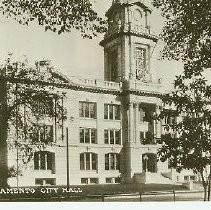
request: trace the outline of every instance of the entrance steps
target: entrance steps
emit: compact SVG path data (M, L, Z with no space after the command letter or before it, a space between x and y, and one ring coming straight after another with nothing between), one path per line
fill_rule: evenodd
M175 184L173 185L178 184L169 178L165 177L160 173L142 172L144 173L135 173L134 176L134 182L136 183L153 184Z

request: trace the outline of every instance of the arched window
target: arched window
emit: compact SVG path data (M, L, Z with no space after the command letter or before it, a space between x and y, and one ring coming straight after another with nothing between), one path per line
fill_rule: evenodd
M94 153L81 153L80 156L80 170L97 170L98 166L98 155Z
M105 170L119 170L120 168L120 155L117 153L107 153L109 154L105 154Z
M38 151L40 152L35 152L34 155L34 170L51 170L53 174L54 172L55 174L55 153L47 151Z

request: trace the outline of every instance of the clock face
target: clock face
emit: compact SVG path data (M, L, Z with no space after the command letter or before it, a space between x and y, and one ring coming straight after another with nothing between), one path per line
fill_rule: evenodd
M136 10L133 12L133 16L136 21L140 21L142 18L142 14L140 10Z

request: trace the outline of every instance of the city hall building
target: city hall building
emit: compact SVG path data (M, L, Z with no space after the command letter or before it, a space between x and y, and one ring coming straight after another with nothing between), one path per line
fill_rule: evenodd
M68 181L70 185L89 184L134 183L167 183L184 182L184 180L194 180L198 178L190 172L178 173L168 167L168 162L157 161L157 151L160 146L157 142L163 131L161 122L156 120L152 117L159 113L162 104L160 96L166 92L151 66L151 56L158 37L152 33L149 20L152 10L139 0L115 0L107 13L108 23L108 30L100 44L104 50L104 81L96 80L68 79L69 85L65 88L58 90L66 94L63 102L66 112L66 119L61 127L56 119L38 123L40 127L40 133L39 137L52 139L52 144L43 150L34 152L32 160L24 166L20 166L22 174L9 179L9 185L14 186L59 185L66 185ZM11 151L15 156L15 150Z

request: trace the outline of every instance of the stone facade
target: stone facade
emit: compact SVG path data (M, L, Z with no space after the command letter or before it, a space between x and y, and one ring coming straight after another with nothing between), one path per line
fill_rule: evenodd
M22 171L22 175L10 179L9 184L12 186L22 186L45 185L66 185L68 181L67 176L69 174L69 184L92 184L146 182L146 180L159 183L168 183L169 178L180 182L173 176L167 162L157 162L157 151L159 146L156 141L161 137L162 129L162 123L153 119L154 114L159 113L161 102L159 96L166 92L157 79L155 73L151 67L151 56L154 47L158 39L151 31L149 17L152 11L144 4L138 1L114 1L111 7L106 14L109 22L109 27L104 39L100 44L104 48L105 56L105 60L104 81L88 80L81 80L71 81L68 87L59 90L65 93L64 106L66 110L67 118L63 123L62 128L57 125L56 121L52 121L54 143L41 153L37 153ZM13 150L10 157L14 156L17 151ZM68 171L67 163L69 163L69 171ZM16 164L14 160L11 164Z

